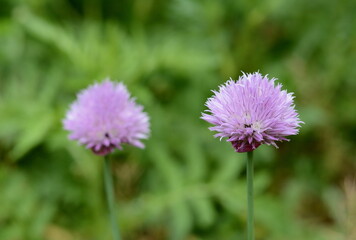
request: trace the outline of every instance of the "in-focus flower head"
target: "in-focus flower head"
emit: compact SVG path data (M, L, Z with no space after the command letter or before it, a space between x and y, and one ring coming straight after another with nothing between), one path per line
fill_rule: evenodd
M143 149L144 145L140 140L148 138L149 130L149 116L143 111L143 107L135 103L135 99L131 98L127 89L123 83L115 83L106 78L103 82L94 84L83 90L78 94L77 99L70 107L63 122L64 128L70 132L69 138L75 140L84 145L98 155L105 155L111 152L116 148L121 149L123 143L129 144Z
M289 141L285 137L291 135L297 135L301 122L295 108L293 100L294 98L293 93L287 93L280 84L275 85L275 78L269 79L257 72L252 74L243 74L237 82L231 79L219 87L219 91L213 91L214 95L206 101L206 105L210 114L202 113L202 119L216 126L208 128L217 132L214 137L226 138L233 146L237 152L247 152L252 151L262 144L272 145L278 148L275 142L284 140Z

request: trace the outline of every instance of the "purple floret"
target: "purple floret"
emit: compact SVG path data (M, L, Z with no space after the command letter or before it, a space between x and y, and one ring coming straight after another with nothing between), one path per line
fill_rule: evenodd
M129 144L141 148L145 147L141 140L148 138L149 130L149 116L143 111L143 107L135 103L135 101L130 95L124 84L120 83L116 83L107 79L100 83L94 84L83 90L78 94L77 99L70 107L63 122L64 128L70 132L69 139L76 140L90 149L96 154L101 155L105 155L111 152L116 148L121 149L123 143Z
M219 91L213 91L214 95L207 100L206 104L209 114L203 113L201 118L214 125L210 130L218 132L213 136L221 138L227 138L227 141L231 142L236 152L247 152L252 151L262 144L272 145L278 148L275 141L287 141L286 136L299 134L298 133L301 122L297 113L293 101L294 98L293 93L288 93L284 90L281 90L282 86L281 84L274 85L275 78L269 80L267 76L263 76L259 73L243 74L237 82L231 79L219 87Z

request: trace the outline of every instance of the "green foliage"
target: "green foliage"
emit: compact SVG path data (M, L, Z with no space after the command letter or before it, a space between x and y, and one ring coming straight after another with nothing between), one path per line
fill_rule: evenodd
M143 151L128 146L113 156L119 220L125 239L173 239L244 239L246 215L245 155L235 153L228 143L213 138L207 124L199 119L209 92L230 77L236 79L241 72L257 71L278 78L285 88L295 92L297 108L305 124L300 135L292 137L290 143L281 143L279 151L270 146L262 146L255 151L256 223L256 239L283 240L333 240L342 239L346 224L343 192L339 189L345 178L355 173L355 129L356 115L354 93L356 89L355 50L355 4L352 0L339 1L252 1L127 0L123 1L41 0L1 0L0 5L0 240L39 240L110 239L101 175L102 159L68 139L60 121L79 90L106 77L124 82L151 116L152 133Z

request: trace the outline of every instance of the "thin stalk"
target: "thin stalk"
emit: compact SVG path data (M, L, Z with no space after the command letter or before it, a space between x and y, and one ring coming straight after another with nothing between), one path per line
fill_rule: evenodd
M120 240L120 236L117 219L116 212L114 197L114 188L113 181L111 173L111 166L109 157L106 154L105 158L103 170L104 170L104 178L106 195L108 208L111 225L112 230L113 240Z
M254 199L253 178L253 174L254 170L253 163L253 151L249 152L247 152L247 201L248 207L247 228L247 239L250 240L254 240Z

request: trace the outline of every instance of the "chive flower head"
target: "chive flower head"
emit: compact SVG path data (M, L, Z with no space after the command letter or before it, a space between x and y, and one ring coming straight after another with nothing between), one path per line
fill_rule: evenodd
M227 138L227 142L231 142L236 152L246 152L253 151L262 144L272 145L277 147L276 141L288 141L287 136L299 134L298 133L301 122L295 109L293 92L288 94L286 90L282 90L282 84L275 84L276 78L269 79L267 76L263 76L258 72L250 74L243 74L238 81L230 79L224 84L220 86L218 91L213 91L214 95L207 100L206 105L208 109L202 115L202 119L214 125L208 129L217 132L214 137Z
M115 148L122 149L122 144L129 144L141 148L145 147L141 140L148 138L149 130L149 117L144 111L141 105L136 104L135 99L131 98L126 86L122 83L113 82L106 78L103 82L94 84L83 90L77 95L77 99L70 107L63 122L64 128L70 132L69 139L76 140L98 155L105 155L113 151Z

